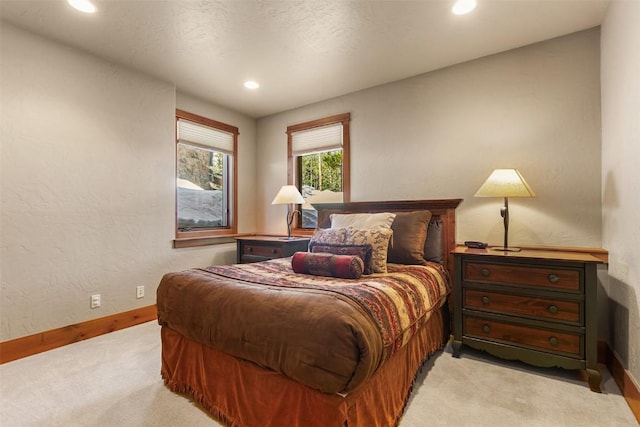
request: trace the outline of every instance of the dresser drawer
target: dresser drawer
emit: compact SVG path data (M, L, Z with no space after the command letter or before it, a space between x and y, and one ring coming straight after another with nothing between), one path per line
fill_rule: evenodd
M579 358L583 356L581 341L581 335L526 326L501 322L496 320L484 319L471 316L465 316L464 321L464 335L511 344L564 353L573 357Z
M242 247L242 254L247 255L259 257L272 258L278 258L282 257L282 248L273 246L266 245L244 244Z
M464 289L463 307L467 308L485 310L497 313L529 316L530 317L535 317L545 320L553 320L571 322L578 324L583 324L581 313L582 309L582 303L578 301L567 301L544 298L522 295L517 295L474 289Z
M467 281L486 282L516 285L532 286L546 288L580 291L581 289L580 273L578 270L543 267L538 267L511 265L493 264L477 262L468 262L464 264L463 280Z

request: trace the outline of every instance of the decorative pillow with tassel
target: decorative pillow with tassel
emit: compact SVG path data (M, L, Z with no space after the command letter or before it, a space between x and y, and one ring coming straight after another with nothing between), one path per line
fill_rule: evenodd
M354 255L339 255L317 252L313 253L309 252L296 252L292 258L292 267L294 272L301 274L307 274L321 276L351 279L356 279L360 278L364 270L364 263L361 257Z

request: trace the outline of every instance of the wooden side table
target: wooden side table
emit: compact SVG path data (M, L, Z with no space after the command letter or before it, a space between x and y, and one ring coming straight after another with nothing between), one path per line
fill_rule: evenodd
M292 256L295 252L308 250L310 238L294 237L290 239L286 237L253 235L255 236L237 237L237 263L249 263L263 261L271 259Z
M453 357L459 357L462 345L467 345L506 359L517 359L536 366L547 367L557 366L567 369L585 369L588 375L591 391L600 392L601 378L597 365L597 266L603 260L587 252L523 249L520 253L458 247L453 251L455 268L454 297L454 328Z

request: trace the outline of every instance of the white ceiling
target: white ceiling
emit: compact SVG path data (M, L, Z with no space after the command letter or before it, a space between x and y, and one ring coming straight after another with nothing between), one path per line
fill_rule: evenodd
M0 0L0 12L2 20L173 83L181 90L253 117L260 117L495 53L600 25L610 0L479 0L477 9L467 16L456 16L449 12L454 0L388 1L304 0L300 1L248 0L93 0L99 9L96 14L86 15L74 10L63 0ZM242 83L248 79L257 80L261 86L256 92L245 89Z

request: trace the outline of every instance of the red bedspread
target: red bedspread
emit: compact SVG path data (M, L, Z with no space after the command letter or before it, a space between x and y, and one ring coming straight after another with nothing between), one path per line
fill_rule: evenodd
M358 281L297 274L291 268L290 257L252 264L218 266L166 274L158 287L158 316L159 322L198 342L279 372L310 387L330 393L351 391L368 379L390 356L407 343L413 334L445 300L450 288L445 270L438 264L423 266L409 266L389 264L389 273L364 276Z

